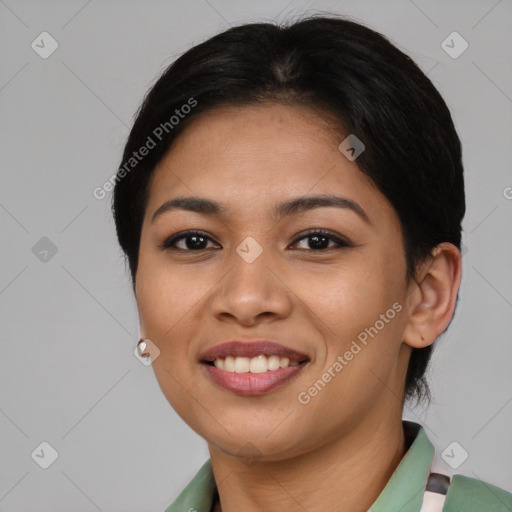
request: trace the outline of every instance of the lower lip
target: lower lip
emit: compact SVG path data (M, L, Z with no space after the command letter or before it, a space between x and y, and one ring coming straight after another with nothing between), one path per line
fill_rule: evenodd
M308 363L302 363L296 366L274 370L270 370L262 373L239 373L222 370L209 364L201 363L206 370L213 381L220 386L239 395L251 396L264 394L288 382L296 376L304 367Z

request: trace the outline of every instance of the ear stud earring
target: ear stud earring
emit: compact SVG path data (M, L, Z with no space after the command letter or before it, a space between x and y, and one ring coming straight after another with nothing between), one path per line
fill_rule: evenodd
M140 357L147 357L151 354L145 352L147 345L144 339L141 338L138 343L137 346L138 352Z

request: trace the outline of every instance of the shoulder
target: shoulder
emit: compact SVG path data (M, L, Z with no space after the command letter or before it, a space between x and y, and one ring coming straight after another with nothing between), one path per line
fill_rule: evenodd
M211 460L209 458L199 470L193 478L169 507L165 509L165 512L209 512L211 508L217 489L212 470Z
M447 493L445 503L443 508L443 512L512 512L512 494L502 489L483 481L465 476L461 475L454 475Z

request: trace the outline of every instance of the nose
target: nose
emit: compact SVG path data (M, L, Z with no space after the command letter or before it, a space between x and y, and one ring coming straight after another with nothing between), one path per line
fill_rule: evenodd
M288 317L292 310L291 292L284 282L277 268L273 267L269 257L264 256L265 251L252 263L245 262L235 251L231 264L231 268L212 295L210 305L212 313L219 321L237 323L244 326L251 326L264 322L271 322Z

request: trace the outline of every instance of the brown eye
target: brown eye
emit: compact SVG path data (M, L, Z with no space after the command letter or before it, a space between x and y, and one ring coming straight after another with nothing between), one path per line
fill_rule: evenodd
M336 248L349 247L353 246L347 241L342 239L328 231L322 230L316 230L308 233L295 241L292 245L296 245L305 241L304 246L298 248L301 249L319 251Z
M212 248L207 246L209 241L215 244L205 233L198 231L186 231L173 236L165 240L160 246L163 249L173 249L185 251L197 251Z

